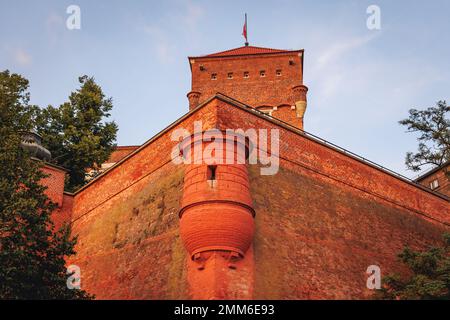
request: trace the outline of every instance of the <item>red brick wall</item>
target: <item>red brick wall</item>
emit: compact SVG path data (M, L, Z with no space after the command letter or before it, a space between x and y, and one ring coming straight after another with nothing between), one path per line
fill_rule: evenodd
M183 178L183 167L174 167L170 163L152 172L145 172L146 176L127 187L122 185L123 189L104 203L81 216L75 211L78 219L73 220L72 233L78 236L78 242L75 248L77 255L70 258L69 263L77 265L81 268L81 287L94 295L99 299L173 299L188 298L186 275L187 271L185 263L186 254L180 239L178 229L178 214ZM130 172L131 166L124 165L121 169L125 174ZM103 185L107 188L107 184L115 181L109 180Z
M131 153L132 152L136 150L140 146L117 146L111 154L109 158L105 163L115 163L121 160Z
M257 165L249 165L251 191L256 213L256 231L253 246L246 255L246 264L237 266L236 270L230 271L214 257L210 262L217 265L211 272L229 285L224 296L231 297L242 290L238 285L244 283L249 296L255 298L366 298L370 293L365 288L365 270L371 264L380 265L383 274L396 270L404 271L395 254L406 244L419 248L437 242L442 232L449 229L449 203L445 200L280 126L216 99L195 113L182 120L166 133L158 136L139 152L86 187L76 194L73 213L73 232L80 237L76 249L78 253L70 262L81 266L82 287L100 298L145 298L174 299L198 296L198 287L205 278L198 272L189 272L194 266L188 257L179 237L178 213L182 194L184 170L183 165L176 166L170 160L170 152L174 143L169 138L173 128L182 127L192 131L194 120L202 119L205 129L216 127L220 129L276 128L280 130L281 144L280 149L281 169L275 176L261 176Z
M259 117L253 115L239 108L229 107L227 103L220 101L217 108L219 129L232 128L240 128L244 129L253 128L278 128L280 132L280 158L292 165L302 166L314 172L343 184L348 185L364 194L369 194L377 197L378 201L387 201L393 204L406 208L413 214L419 215L426 219L437 220L450 224L449 205L447 201L406 182L348 156L331 148L327 147L300 134L284 128Z
M447 172L449 172L450 165L448 165L448 166L439 170L427 177L420 181L421 184L428 188L430 188L430 183L435 180L437 179L439 184L439 187L433 190L446 195L450 197L450 178L447 174Z
M187 276L187 255L179 236L178 213L180 206L183 185L184 165L175 166L171 161L171 149L177 143L170 140L171 131L157 137L139 152L126 160L118 167L112 169L76 194L73 215L73 234L78 236L78 243L75 249L78 254L69 261L81 267L82 288L102 299L178 299L190 297ZM215 122L215 108L205 108L184 120L183 127L192 128L193 121L202 119L206 128L211 128Z
M45 192L47 196L51 199L51 201L57 204L57 207L52 214L51 218L57 231L62 226L71 222L72 215L73 197L72 195L64 193L64 187L65 177L66 171L56 167L45 163L41 170L46 174L49 175L48 177L43 179L42 182L47 188Z
M251 190L256 212L256 230L254 243L255 273L253 299L358 299L370 297L372 291L366 289L366 270L369 265L379 265L383 276L392 272L406 272L396 256L405 244L415 248L424 248L439 241L443 232L450 229L449 202L300 135L277 126L237 108L226 108L225 102L220 102L218 108L219 128L280 128L280 170L275 176L262 176L257 165L249 165Z
M73 200L73 196L68 194L63 194L63 203L62 207L56 209L52 214L52 220L54 224L55 228L55 230L58 230L63 226L71 223L72 218Z
M246 56L215 58L195 58L193 64L191 58L192 80L192 91L196 91L201 93L199 101L200 103L206 100L218 92L222 93L249 105L253 107L266 106L270 106L275 107L283 104L294 105L294 100L292 94L292 87L303 84L302 69L302 53L286 53L282 54L275 54L251 56ZM211 73L217 73L217 80L211 80ZM260 70L265 70L265 77L260 77ZM228 79L227 74L233 72L233 79ZM278 68L282 73L280 77L275 74ZM244 78L244 72L249 72L249 78ZM204 71L200 71L200 65L204 67ZM293 65L288 64L290 60L294 61Z
M277 108L277 109L272 111L272 116L283 121L295 126L303 129L303 125L302 120L301 118L297 117L295 109L292 109L290 105L282 105L278 107Z
M364 194L352 188L314 173L301 167L282 162L282 167L276 177L260 176L258 166L251 167L251 184L256 213L256 231L254 245L254 253L256 264L254 294L254 299L360 299L369 298L373 292L366 289L367 267L375 264L380 267L382 277L392 272L405 273L403 266L397 259L397 254L407 245L416 248L423 248L429 245L438 243L445 228L441 225L433 224L406 210Z
M46 174L50 176L43 179L42 183L47 186L47 190L45 192L48 197L60 207L62 206L63 202L64 183L65 177L65 171L49 165L44 165L41 170Z

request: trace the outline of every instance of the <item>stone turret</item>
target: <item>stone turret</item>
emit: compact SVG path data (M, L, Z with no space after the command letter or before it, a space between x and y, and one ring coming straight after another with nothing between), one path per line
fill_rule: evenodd
M187 95L189 102L189 110L191 110L198 106L199 105L199 101L201 93L196 91L192 91L187 94Z
M40 160L47 161L51 161L51 154L49 150L42 146L42 137L35 132L23 132L22 135L21 147L25 150L30 153L31 156Z
M307 94L308 88L303 85L300 85L292 87L294 102L296 113L296 115L298 119L298 124L297 126L301 129L303 129L303 122L304 116L307 106Z

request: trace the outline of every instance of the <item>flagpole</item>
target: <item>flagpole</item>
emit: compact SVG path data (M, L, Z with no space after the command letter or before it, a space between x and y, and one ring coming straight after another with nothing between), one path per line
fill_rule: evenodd
M246 39L245 46L248 46L249 45L248 40L248 30L247 19L247 15L245 12L245 18L246 34Z

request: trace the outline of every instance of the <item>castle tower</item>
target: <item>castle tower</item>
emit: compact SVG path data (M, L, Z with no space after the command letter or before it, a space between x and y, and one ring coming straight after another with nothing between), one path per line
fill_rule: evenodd
M254 211L249 186L249 179L245 161L250 149L249 142L238 136L226 137L218 142L215 135L221 135L221 131L209 131L186 138L180 145L181 153L188 163L185 173L183 194L180 214L180 235L189 256L188 269L191 296L195 299L229 299L234 298L251 299L254 267L252 248L254 229ZM219 92L303 130L303 118L306 108L306 99L307 87L303 85L303 50L289 51L247 46L200 57L189 57L192 74L192 89L187 95L191 111L209 98ZM205 151L214 149L214 156L205 156ZM215 150L234 150L231 154Z
M192 87L188 95L190 111L213 95L218 92L222 93L298 128L303 129L303 119L306 108L306 95L308 88L303 85L303 64L304 50L282 50L248 46L238 48L198 57L189 57L192 76Z
M180 144L181 153L188 163L185 173L183 195L180 213L180 235L190 258L188 265L189 271L188 279L191 286L191 294L194 299L208 299L251 298L252 278L248 276L253 272L253 259L250 248L252 244L254 231L254 213L249 187L249 182L247 168L245 163L249 148L248 142L242 137L236 135L228 136L217 130L212 130L189 137Z

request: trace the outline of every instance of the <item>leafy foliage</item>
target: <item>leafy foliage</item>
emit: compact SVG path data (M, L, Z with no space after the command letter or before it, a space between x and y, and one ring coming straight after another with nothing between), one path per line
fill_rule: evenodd
M413 274L408 279L403 279L397 274L386 276L383 280L383 287L378 292L381 298L388 299L416 299L441 299L450 300L450 234L444 234L444 243L442 247L435 247L423 252L416 252L407 247L398 255L401 261L406 264Z
M92 77L83 76L78 79L81 87L69 96L69 101L61 105L57 108L50 106L42 110L35 109L37 114L36 119L38 132L42 135L45 146L51 151L54 162L70 170L69 178L66 184L66 190L73 191L85 184L86 168L94 168L107 160L115 146L117 126L114 122L103 121L110 116L110 112L113 106L111 98L106 98L100 86L96 84Z
M86 292L79 290L69 290L66 285L67 278L64 257L74 254L74 247L76 239L70 239L68 226L55 233L50 216L55 206L44 193L45 188L40 182L45 176L40 169L41 163L33 159L20 147L21 137L21 132L31 130L33 109L29 104L28 81L19 75L3 71L0 75L0 231L0 299L58 299L91 298Z
M409 110L409 118L399 121L400 124L406 126L409 132L417 132L420 134L418 138L419 144L418 149L416 153L410 152L407 153L405 163L409 170L418 171L425 165L430 165L439 166L450 160L450 108L445 101L438 101L435 107L430 107L424 110L419 110L413 109Z

